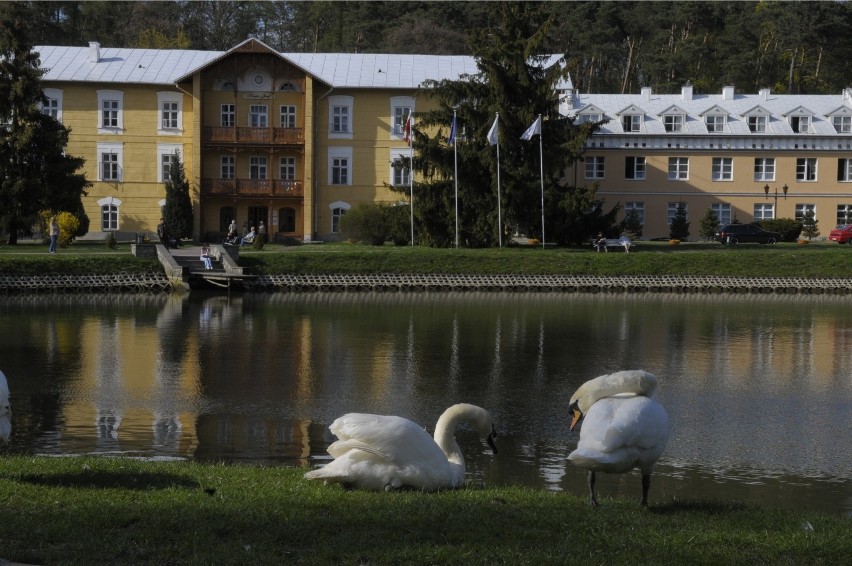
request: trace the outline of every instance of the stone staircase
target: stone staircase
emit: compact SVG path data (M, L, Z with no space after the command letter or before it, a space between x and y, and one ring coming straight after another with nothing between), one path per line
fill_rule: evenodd
M185 275L200 275L219 274L226 273L221 261L211 257L212 270L205 270L204 264L199 255L181 255L173 254L174 261L183 269Z

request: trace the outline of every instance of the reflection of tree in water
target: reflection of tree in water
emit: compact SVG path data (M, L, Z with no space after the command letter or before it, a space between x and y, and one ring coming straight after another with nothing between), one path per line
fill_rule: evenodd
M96 413L96 446L99 451L116 451L120 450L119 439L119 429L122 419L122 401L124 397L123 378L120 355L118 347L120 340L119 333L120 331L115 318L105 317L100 326L100 346L97 351L96 374L96 388L94 398Z

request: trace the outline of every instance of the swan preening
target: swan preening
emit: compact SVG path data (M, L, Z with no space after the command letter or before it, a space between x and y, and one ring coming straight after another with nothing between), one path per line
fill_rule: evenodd
M432 439L422 427L403 417L350 413L336 419L329 428L338 439L328 447L328 452L335 459L323 467L306 473L305 479L320 479L357 489L389 491L404 488L432 491L460 487L465 476L465 461L454 435L457 426L464 422L469 423L485 437L493 452L497 452L494 442L496 433L490 413L477 406L463 403L451 406L440 416Z
M642 473L642 505L646 507L651 473L654 465L663 452L668 438L669 426L667 413L659 403L651 398L657 383L656 376L641 370L629 370L600 376L585 383L575 392L570 401L570 409L572 414L571 431L581 419L582 424L578 446L567 458L576 465L589 470L588 481L591 505L596 508L598 504L595 494L595 472L623 473L637 467Z
M11 411L9 399L9 390L6 378L2 371L0 371L0 445L6 444L10 437L12 428L11 423Z

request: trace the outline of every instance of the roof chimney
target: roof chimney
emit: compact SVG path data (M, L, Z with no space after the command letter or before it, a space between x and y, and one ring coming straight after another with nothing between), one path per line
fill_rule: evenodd
M852 101L852 88L845 88L842 93L844 102L847 102Z
M89 42L89 62L96 63L100 61L100 42Z
M693 88L690 82L688 81L682 88L682 99L687 101L692 100L693 96Z
M652 87L642 87L641 90L641 94L644 99L649 100L650 100L652 92Z
M722 96L723 100L733 100L735 97L735 90L734 86L725 86L722 90Z
M767 88L759 90L759 94L764 100L768 100L770 95L771 89Z

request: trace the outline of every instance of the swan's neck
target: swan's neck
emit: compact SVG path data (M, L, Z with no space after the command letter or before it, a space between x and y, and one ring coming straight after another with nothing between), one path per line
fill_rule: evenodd
M464 458L454 436L455 429L461 419L459 414L454 414L448 415L449 410L442 415L437 424L435 429L434 436L435 441L444 453L451 464L456 464L464 466Z
M657 381L655 376L642 370L629 370L601 376L587 382L580 387L572 398L572 402L576 400L582 413L586 413L593 404L600 399L621 394L631 394L645 396L651 396L656 388Z

